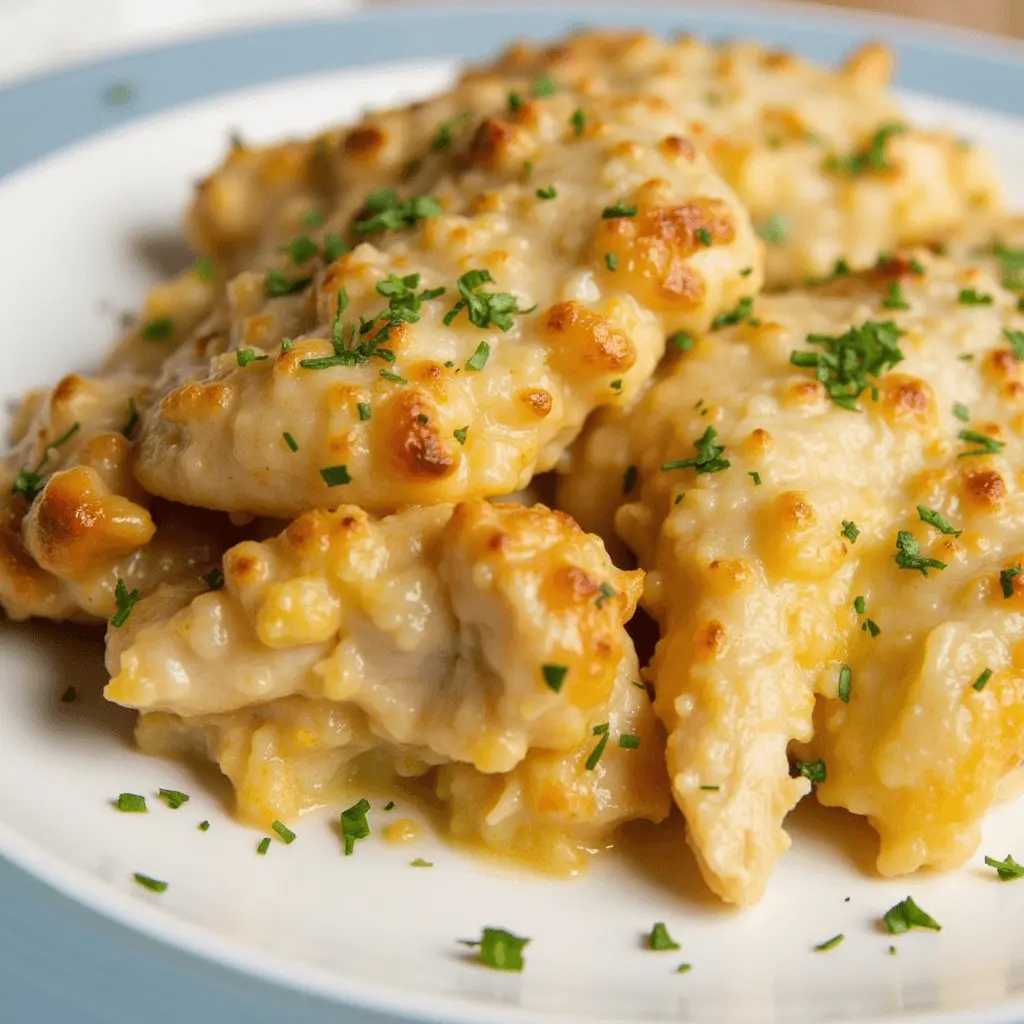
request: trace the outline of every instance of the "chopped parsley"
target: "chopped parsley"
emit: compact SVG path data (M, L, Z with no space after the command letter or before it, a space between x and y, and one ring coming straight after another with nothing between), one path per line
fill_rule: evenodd
M257 847L257 854L261 856L265 856L269 849L271 844L271 839L268 837L263 837Z
M469 426L464 426L466 427L459 428L453 431L453 436L460 445L465 445L468 434Z
M408 383L406 379L397 374L385 369L382 369L378 371L380 377L394 383L403 384L403 385Z
M609 727L606 722L603 726L596 726L593 731L599 738L597 743L585 762L586 771L594 771L600 761L608 742L609 736Z
M967 430L961 430L958 435L959 439L969 443L978 445L981 447L957 454L959 458L998 453L1005 447L1005 443L984 434Z
M909 304L903 297L901 285L897 280L889 283L887 294L882 304L883 308L898 310L906 310L910 308Z
M660 468L663 471L672 471L690 467L694 467L698 475L719 472L729 468L731 464L729 460L721 457L726 447L716 443L717 432L714 427L709 425L702 436L692 443L698 452L696 457L663 463Z
M11 489L12 493L20 493L30 502L34 501L45 485L48 478L35 471L23 467L16 476Z
M872 619L868 618L864 622L861 627L862 631L868 632L872 639L877 637L881 631L879 626Z
M997 860L985 855L984 862L986 865L995 869L1000 880L1005 881L1014 880L1024 877L1024 865L1019 864L1009 853L1002 861Z
M173 320L169 317L159 317L151 320L145 324L140 333L143 339L149 341L159 341L166 340L171 337L174 329L174 325Z
M551 76L546 75L537 78L532 84L531 90L534 96L539 97L548 97L554 95L557 91L557 84Z
M850 699L851 686L852 682L852 671L849 666L845 665L840 667L838 682L838 698L843 702L848 704ZM823 761L821 770L825 770Z
M212 282L216 275L216 265L212 259L203 257L195 260L192 266L192 272L201 280L208 283Z
M282 354L289 352L293 349L294 345L293 341L289 338L283 338L281 344L280 349Z
M116 603L116 610L110 621L110 625L115 628L121 628L129 617L135 605L142 595L137 588L129 592L123 580L119 577L116 583L114 595Z
M1023 570L1018 566L1013 567L1001 570L999 576L1001 588L1004 598L1008 599L1012 597L1014 593L1015 586L1013 582L1014 578L1021 574Z
M664 922L658 922L654 924L648 937L648 948L653 951L672 951L680 949L680 945L673 940L668 932L667 927Z
M992 670L988 668L985 668L976 680L972 684L973 689L979 692L983 690L993 674Z
M443 211L441 204L434 196L416 196L404 201L399 200L396 192L392 189L381 189L371 193L367 198L364 205L369 216L356 221L353 225L353 230L358 234L371 234L391 230L399 230L413 227L420 221L441 215Z
M969 409L964 405L959 403L953 404L953 415L959 420L963 422L969 422L970 418L970 414Z
M294 294L303 290L310 285L312 278L307 276L289 281L278 269L268 269L265 275L264 290L267 298L278 298Z
M623 749L637 749L640 745L640 741L639 737L633 734L623 733L618 737L618 746Z
M785 217L776 213L768 217L761 225L756 228L757 234L768 244L774 247L784 243L789 235L789 228Z
M979 292L972 288L963 288L958 293L957 300L959 304L977 306L993 304L993 297L989 294Z
M293 436L290 432L285 431L282 435L284 441L288 447L293 453L299 450L298 444Z
M1024 249L1011 249L1005 246L998 240L993 246L992 253L1002 265L1002 286L1008 289L1019 291L1024 289L1024 277L1021 276L1024 271Z
M328 262L334 262L344 254L349 251L349 247L341 237L341 236L335 233L327 233L324 238L324 244L323 249L324 259Z
M716 785L702 785L699 787L701 791L716 792L720 791L720 786Z
M877 378L887 369L896 365L904 359L897 340L905 333L892 321L868 321L837 336L813 334L806 336L809 343L825 347L823 352L795 350L790 354L790 363L797 367L814 369L816 379L824 384L832 401L843 408L852 411L859 411L858 398L870 385L869 378ZM878 394L872 386L874 397Z
M794 768L798 775L805 777L815 784L825 783L827 776L827 768L824 760L820 759L812 762L794 761Z
M866 599L862 596L857 596L853 603L856 614L863 615L866 609Z
M696 239L705 247L710 247L713 243L713 236L711 232L708 228L702 226L694 232Z
M551 200L557 197L557 191L554 185L550 185L536 190L535 195L542 200Z
M604 603L616 595L617 591L606 582L602 582L599 587L600 593L595 602L598 608L602 607Z
M329 487L334 487L349 484L351 480L346 464L339 465L321 468L319 472L325 484Z
M258 361L262 361L269 358L266 354L259 356L255 355L254 350L250 349L241 349L236 352L236 357L237 365L242 368L246 367L252 363Z
M905 933L912 928L920 928L941 931L941 926L929 915L918 906L909 895L907 898L889 909L884 915L883 920L889 932L893 934Z
M481 341L474 353L466 363L465 369L478 372L482 370L486 364L490 353L490 345L485 341Z
M689 333L685 331L679 331L674 333L669 337L668 342L676 347L679 351L684 352L688 351L693 348L695 342L693 336Z
M410 862L411 866L423 868L432 868L434 864L422 858L417 858Z
M844 934L840 933L825 941L813 947L813 951L820 952L828 951L836 947L843 942L845 937Z
M610 272L616 271L618 267L618 256L614 253L605 253L604 258L605 265Z
M753 309L753 299L749 297L743 297L732 311L716 315L712 322L712 330L717 330L723 327L737 324L745 320L750 320Z
M129 398L128 406L129 414L127 422L121 431L122 435L128 439L132 440L140 419L138 411L133 398Z
M60 699L62 702L67 703L74 702L77 697L77 691L75 685L69 685L62 695Z
M186 794L178 791L161 788L158 792L159 796L164 799L170 809L176 810L189 801L190 797Z
M621 390L623 382L621 378L610 382L610 387L614 390Z
M755 471L748 471L748 474L751 478L755 486L761 486L762 482L759 472Z
M357 403L357 408L360 421L367 421L371 419L372 415L372 406L368 403L359 402L361 403Z
M156 893L163 893L168 887L168 882L155 879L144 874L139 873L135 873L133 877L136 883L149 890Z
M920 571L924 577L928 577L928 569L944 570L947 564L936 559L923 557L918 542L910 531L898 531L896 544L897 550L895 561L899 568Z
M623 200L618 200L615 204L604 208L602 212L602 219L606 220L636 217L639 208L635 205L626 204Z
M510 113L513 113L519 110L523 104L522 96L516 92L509 92L507 99L507 106Z
M312 208L304 214L302 220L303 226L310 228L320 227L323 224L325 217L322 211L316 208Z
M630 494L635 484L637 476L637 469L635 465L630 465L625 471L623 475L622 494Z
M388 801L383 808L384 811L389 811L393 809L395 805L394 801Z
M688 963L682 963L677 966L676 973L680 974L684 974L689 973L692 969L692 965Z
M319 253L319 247L308 235L302 235L289 244L282 247L281 251L287 254L294 264L299 265L308 261Z
M280 820L274 820L271 826L273 830L286 845L290 845L297 838L295 833L286 826Z
M906 126L898 123L891 123L882 126L875 132L866 146L846 156L831 155L825 160L825 171L855 176L870 173L878 173L894 169L887 156L886 147L889 137L907 132Z
M144 796L138 794L128 793L121 793L116 802L116 808L119 812L126 813L146 813L147 809L146 800Z
M559 692L563 684L568 671L567 666L552 664L544 664L542 667L542 673L544 681L548 688L555 692Z
M362 797L356 804L340 813L340 828L344 843L345 856L349 856L353 853L355 842L370 836L370 828L366 815L370 807L369 801Z
M390 328L400 323L418 321L421 303L442 293L445 289L429 289L416 293L421 275L415 274L400 278L390 273L388 278L376 285L377 292L388 299L388 307L375 317L361 318L358 333L362 339L380 324L379 329L372 337L353 345L356 337L356 325L345 323L345 313L349 304L349 298L344 287L338 290L335 314L332 323L332 346L335 353L331 356L300 360L299 364L303 369L317 370L362 364L374 357L390 362L394 361L394 352L379 345L388 338Z
M459 940L464 945L478 948L477 961L481 964L496 970L521 972L524 968L524 950L531 940L517 936L505 929L490 927L484 927L480 940Z
M586 126L587 121L587 117L582 109L577 108L570 117L570 123L572 127L574 135L578 137L582 136Z
M439 126L437 134L431 142L430 149L434 152L439 152L450 147L452 142L452 130L468 122L472 116L472 111L466 110L447 119Z
M462 310L466 308L468 320L474 325L485 329L493 325L505 332L512 328L514 315L532 312L536 307L520 309L516 298L510 293L484 291L481 286L495 281L487 269L473 269L460 276L457 282L457 288L461 297L443 319L445 326L450 326Z
M220 567L215 567L203 578L212 591L220 589L224 586L225 580L224 575Z
M210 823L207 819L199 823L198 828L200 831L204 832L208 831L210 827Z
M918 505L917 510L920 520L932 526L943 534L957 537L961 535L963 531L955 528L937 512L922 505Z

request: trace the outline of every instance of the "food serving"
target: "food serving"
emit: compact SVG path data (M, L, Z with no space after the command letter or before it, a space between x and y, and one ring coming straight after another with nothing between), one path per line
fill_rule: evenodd
M614 844L620 824L681 814L704 881L725 902L756 903L786 847L785 815L804 797L866 817L881 837L877 868L884 876L960 865L976 851L983 814L1012 784L1023 751L1024 681L1019 665L1024 547L1018 496L1024 386L1024 229L1005 212L991 159L967 140L909 124L889 90L893 56L870 44L833 71L757 45L591 32L546 45L519 44L436 97L303 140L253 150L235 140L223 165L198 185L186 222L196 263L154 290L97 375L72 375L23 399L0 471L0 603L9 617L106 623L107 699L139 711L135 737L145 752L212 760L231 782L240 819L285 836L305 809L340 805L345 854L369 829L356 782L413 780L451 836L564 873ZM638 603L658 627L649 665L637 658ZM546 504L511 494L534 486L553 496Z

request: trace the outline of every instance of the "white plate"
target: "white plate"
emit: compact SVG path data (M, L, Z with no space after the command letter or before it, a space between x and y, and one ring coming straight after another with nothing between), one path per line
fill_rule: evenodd
M1010 1020L1024 1005L1024 953L1018 940L1024 888L1000 884L980 859L1024 848L1024 808L999 808L987 822L981 852L960 874L882 881L871 875L875 839L864 824L806 803L790 819L794 841L760 906L737 914L706 896L678 827L639 829L579 881L550 880L468 857L429 839L397 848L376 835L343 859L328 814L313 813L297 824L298 842L255 855L260 835L233 823L227 813L227 788L178 765L143 757L130 746L131 715L102 702L102 647L85 629L3 623L0 640L0 852L78 899L136 928L215 960L351 1003L454 1021L834 1021L945 1012L962 1021ZM229 129L260 141L317 127L442 84L451 67L434 61L280 82L171 110L85 141L0 181L0 219L8 242L0 251L0 319L6 333L0 396L7 400L70 369L89 368L115 333L118 312L133 309L145 288L183 261L177 222L193 180L220 157ZM1024 199L1024 123L950 102L908 95L910 113L981 140L996 153L1017 200ZM498 925L532 938L523 975L502 975L476 966L456 939L476 937L484 925ZM894 940L878 926L882 912L909 893L944 925L942 934L913 933ZM641 936L662 920L683 947L679 954L646 952ZM123 790L149 795L148 815L118 815L110 803ZM159 787L185 790L193 799L177 812L151 797ZM166 894L148 894L130 880L136 870L171 882ZM842 931L846 942L829 953L813 953L812 946ZM72 705L58 699L71 682L81 695ZM436 862L432 871L407 866L415 856ZM387 820L375 800L374 827ZM686 976L675 973L681 961L694 965Z

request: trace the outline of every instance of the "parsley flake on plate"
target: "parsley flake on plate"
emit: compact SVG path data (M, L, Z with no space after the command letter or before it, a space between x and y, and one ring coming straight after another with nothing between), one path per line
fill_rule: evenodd
M346 857L352 855L356 841L364 839L369 836L371 831L366 815L370 808L370 802L363 797L355 805L341 812L340 821L340 829L344 844L344 852Z
M845 937L844 934L840 933L825 941L813 947L813 951L820 952L829 951L842 943Z
M268 837L263 837L257 847L257 854L261 856L265 856L269 849L271 844L271 839Z
M169 808L175 810L179 808L189 801L190 797L183 792L162 788L158 790L158 794L167 804Z
M295 833L286 826L280 820L274 820L271 826L273 830L284 844L289 845L297 838Z
M410 862L410 865L414 867L427 868L432 868L435 864L422 858L417 858Z
M912 928L918 928L941 931L941 927L937 921L919 907L909 895L907 898L890 908L884 915L883 920L886 927L891 934L903 934Z
M163 893L168 888L169 882L158 880L144 874L136 873L133 876L135 882L144 888L156 893Z
M648 949L655 951L673 951L681 948L679 944L672 939L664 922L658 922L653 925L647 941Z
M127 793L121 793L116 802L116 808L119 812L126 813L147 813L147 809L145 797L139 794Z
M1024 866L1016 862L1012 855L1008 855L1001 861L997 860L991 857L985 855L984 862L986 865L995 869L1000 880L1007 881L1018 879L1024 877Z
M198 828L200 831L204 832L208 831L210 827L210 823L207 819L199 823Z
M480 940L459 940L462 945L478 948L477 962L496 970L521 972L525 965L523 952L531 939L520 937L504 929L491 927L484 927Z

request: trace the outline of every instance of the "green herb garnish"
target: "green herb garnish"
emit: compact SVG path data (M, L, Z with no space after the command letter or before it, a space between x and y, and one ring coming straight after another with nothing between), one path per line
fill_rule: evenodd
M820 759L812 762L794 761L794 767L798 775L805 777L815 784L825 783L827 776L827 768L824 760Z
M972 288L963 288L958 293L957 300L959 304L977 306L993 304L993 297L989 294L979 292Z
M443 208L438 200L431 196L416 196L401 202L393 189L381 189L369 194L364 205L370 215L353 223L353 230L358 234L368 234L414 227L420 221L442 215Z
M814 951L821 952L831 950L843 942L845 936L841 933L813 947Z
M128 793L121 793L116 802L116 808L119 812L126 813L147 813L147 809L146 800L144 796L138 794Z
M928 569L932 568L939 570L945 569L947 564L935 559L922 557L920 546L914 535L907 531L898 531L896 544L897 550L895 561L899 568L920 571L924 576L928 577Z
M465 445L468 434L469 427L465 426L454 430L453 435L454 437L460 445Z
M712 322L712 330L717 330L723 327L737 324L745 320L750 320L753 309L753 299L748 296L739 301L736 307L731 311L717 315Z
M852 680L852 671L849 666L845 665L840 667L838 682L838 698L845 703L849 704ZM824 764L822 761L822 768L824 773Z
M190 797L186 794L178 791L161 788L158 790L158 794L167 804L170 809L177 809L189 801Z
M772 246L779 246L785 242L789 233L788 223L782 215L775 213L770 216L761 225L756 228L757 234L768 244Z
M545 664L541 667L544 681L548 688L555 692L559 692L563 684L569 668L566 666L554 664Z
M909 895L906 899L895 905L885 913L883 920L889 932L893 934L905 933L912 928L920 928L941 931L941 926L917 905Z
M457 288L461 297L443 319L444 325L449 326L464 308L472 325L485 329L493 325L507 332L514 324L513 315L532 312L536 307L520 309L516 298L509 293L483 291L482 285L495 282L488 270L476 269L461 275L457 282Z
M356 841L364 839L370 835L370 829L366 815L370 807L369 801L363 798L354 805L341 813L340 820L340 828L344 843L344 851L346 856L352 855Z
M145 324L140 333L142 338L149 341L159 341L166 340L171 337L174 329L173 319L166 317L159 317L151 320Z
M617 254L611 253L605 253L604 258L605 265L610 272L616 271L618 267L618 258Z
M285 845L290 845L297 838L295 833L278 820L274 820L271 827Z
M115 628L121 628L129 617L137 601L142 597L139 589L133 589L130 593L122 579L118 577L114 593L116 604L116 610L110 621L110 625Z
M918 505L917 510L920 520L932 526L943 534L957 537L961 535L963 531L955 528L937 512L922 505Z
M333 487L347 484L351 482L351 478L346 465L345 464L321 468L319 472L325 484L329 487Z
M304 290L312 281L311 277L300 278L289 281L278 269L268 269L265 275L264 290L267 298L276 298L288 296Z
M959 453L958 458L999 453L1005 447L1005 443L986 435L971 430L961 430L958 435L959 439L981 447Z
M673 951L681 948L679 944L672 939L664 922L658 922L654 924L648 937L648 948L653 951Z
M979 692L984 689L993 674L992 670L986 667L972 685L973 689Z
M163 893L168 887L168 882L155 879L144 874L139 873L135 873L133 877L136 883L149 890L156 893Z
M702 436L692 443L698 452L696 457L663 463L660 467L661 471L672 471L690 467L694 467L698 475L719 472L729 468L731 464L729 460L721 457L726 447L716 443L717 432L714 427L709 425Z
M244 368L254 362L268 359L267 355L256 356L253 349L241 349L236 351L236 362L239 367Z
M1012 567L1000 571L999 577L1002 592L1005 599L1009 599L1013 596L1015 587L1013 580L1024 571L1019 567Z
M551 200L557 197L557 191L554 185L550 185L536 190L535 195L542 200Z
M1019 864L1009 853L1002 861L997 860L985 855L984 862L986 865L995 869L1000 880L1005 881L1014 880L1024 877L1024 865Z
M479 949L477 960L480 964L497 970L521 972L524 968L524 950L531 940L517 936L505 929L489 927L484 927L480 940L460 940L461 944Z

